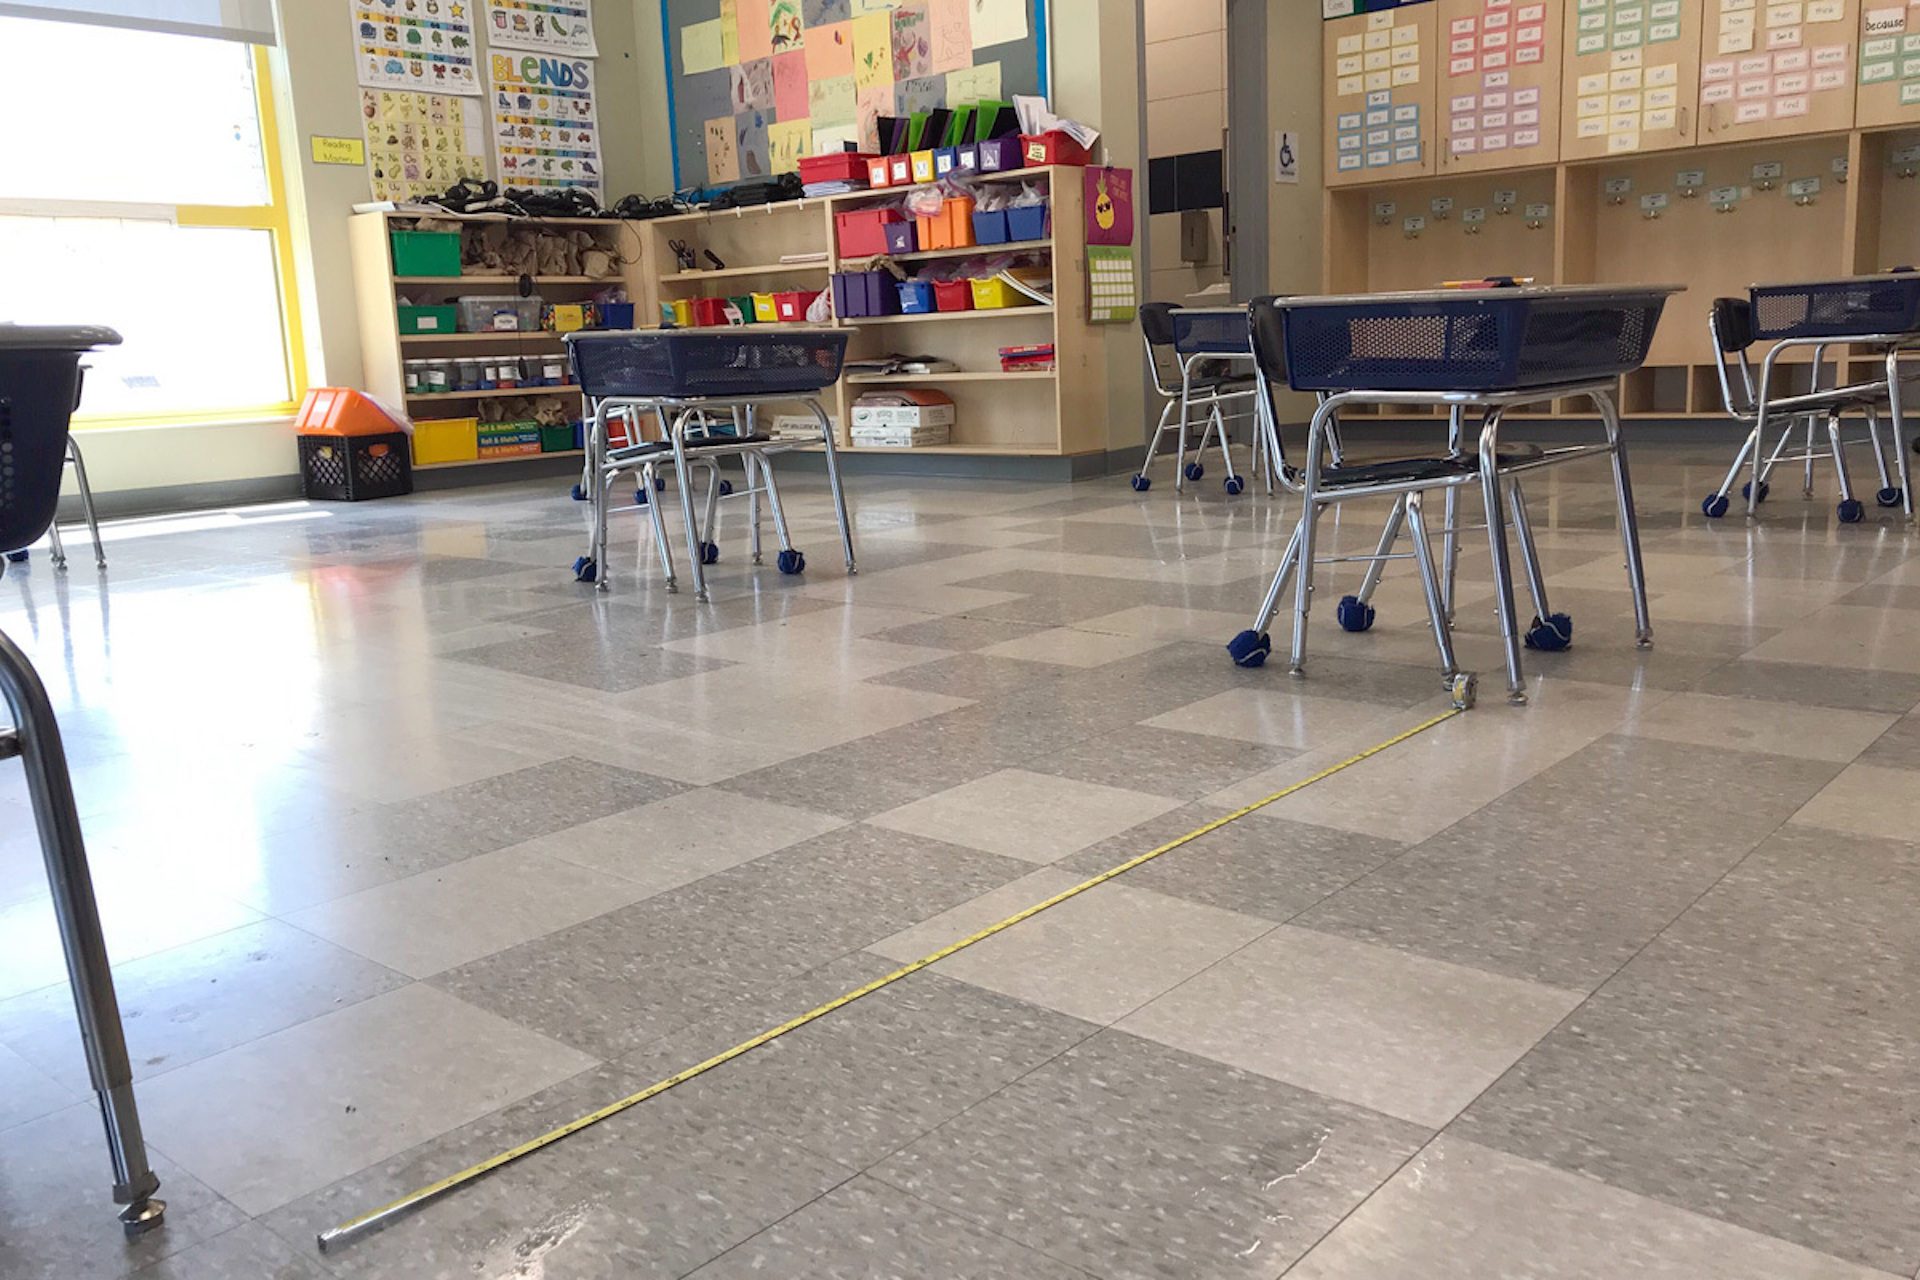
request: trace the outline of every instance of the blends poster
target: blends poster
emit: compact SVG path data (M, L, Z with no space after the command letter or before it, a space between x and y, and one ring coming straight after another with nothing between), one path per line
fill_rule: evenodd
M354 33L358 83L364 87L475 95L480 92L474 30L471 15L473 0L349 0Z
M490 54L490 111L499 183L505 188L585 189L598 198L602 191L601 162L594 92L595 66L590 60L502 52Z

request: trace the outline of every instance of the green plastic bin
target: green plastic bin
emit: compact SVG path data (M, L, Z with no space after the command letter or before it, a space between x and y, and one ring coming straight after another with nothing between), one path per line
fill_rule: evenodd
M756 323L754 304L751 295L729 297L727 301L740 311L743 325Z
M569 452L580 448L577 425L571 423L555 426L541 426L540 431L540 444L543 453Z
M440 335L456 333L458 309L453 305L436 305L416 306L402 305L397 308L399 332L404 335Z
M461 273L461 238L458 232L427 232L394 230L390 234L394 272L399 277L458 277Z

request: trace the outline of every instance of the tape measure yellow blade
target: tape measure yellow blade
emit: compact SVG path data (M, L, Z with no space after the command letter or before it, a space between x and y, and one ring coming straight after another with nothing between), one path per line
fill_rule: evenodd
M1381 753L1462 713L1454 708L1258 800L1113 867L810 1010L643 1089L319 1234L316 1241L322 1253L348 1238L382 1224L492 1172L666 1092L1017 925L1132 870Z

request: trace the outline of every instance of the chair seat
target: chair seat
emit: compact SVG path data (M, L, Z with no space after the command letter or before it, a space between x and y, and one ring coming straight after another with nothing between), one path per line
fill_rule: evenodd
M1454 480L1477 473L1477 462L1462 458L1415 458L1328 467L1321 472L1322 487L1353 487L1427 480L1439 481Z
M772 436L757 433L752 435L706 436L689 436L685 441L686 450L691 453L724 448L730 449L774 444ZM607 455L610 461L622 462L654 456L672 456L672 444L667 441L651 441L610 450Z
M1252 393L1257 387L1257 379L1250 376L1223 375L1190 378L1188 385L1190 398Z

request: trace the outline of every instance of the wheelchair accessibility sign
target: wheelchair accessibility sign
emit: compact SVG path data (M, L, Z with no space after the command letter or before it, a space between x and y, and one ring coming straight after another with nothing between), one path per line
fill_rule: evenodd
M1300 155L1298 135L1291 131L1277 131L1275 137L1275 154L1274 181L1278 184L1298 184L1300 180Z

